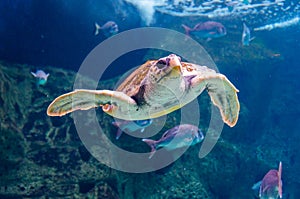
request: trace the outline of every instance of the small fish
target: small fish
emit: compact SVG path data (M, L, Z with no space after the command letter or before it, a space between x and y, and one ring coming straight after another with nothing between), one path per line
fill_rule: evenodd
M282 172L282 164L280 161L278 170L275 170L273 169L268 172L261 181L254 184L252 188L252 189L256 190L259 186L259 198L262 199L272 199L283 198L282 189L282 182L281 178Z
M272 57L280 57L282 55L278 53L274 53L273 55L272 53Z
M130 132L138 131L142 132L146 129L145 128L151 125L153 121L152 119L146 119L148 120L144 120L128 121L116 121L111 123L118 128L117 134L116 135L116 139L119 139L122 134L123 131L131 133Z
M256 38L254 37L251 38L250 31L250 29L245 25L247 24L243 23L243 29L242 38L242 42L243 46L249 46L251 40L252 42L252 40Z
M155 153L157 149L163 147L168 150L173 150L178 148L185 147L196 144L200 142L204 139L204 135L203 134L198 127L188 124L182 124L184 125L179 125L174 127L174 128L167 130L159 140L155 141L156 140L146 139L141 139L151 147L151 153L149 157L149 159L151 159Z
M252 0L243 0L243 4L248 5L252 3Z
M190 36L190 34L192 34L202 38L206 38L209 40L213 38L216 38L221 37L226 35L226 29L223 24L213 21L206 21L208 22L199 23L194 26L194 28L191 28L183 24L182 25L183 28L185 29L186 35Z
M32 75L36 78L37 78L37 85L42 85L46 84L48 76L50 75L49 73L47 74L42 70L38 70L34 73L35 72L31 72Z
M227 7L229 12L232 12L234 10L235 6L237 6L241 3L238 1L231 1L229 2L225 2L225 4Z
M94 35L98 35L100 32L100 30L102 30L104 34L104 35L108 37L118 33L119 29L118 31L118 24L117 26L116 22L112 21L109 21L104 24L105 25L100 26L96 21L95 24L95 31Z

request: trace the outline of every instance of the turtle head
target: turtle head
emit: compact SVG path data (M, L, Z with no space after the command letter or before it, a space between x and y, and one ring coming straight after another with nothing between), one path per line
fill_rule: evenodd
M164 79L168 78L169 79L177 79L182 76L182 71L181 58L178 56L174 54L170 54L169 56L161 58L158 60L153 62L153 63L150 69L150 81L155 82L159 82Z
M179 108L179 101L181 97L184 93L186 86L186 82L183 75L181 60L178 56L172 54L170 55L151 62L147 76L144 80L143 85L144 93L143 97L146 103L151 105L151 111L154 111L153 114L159 113L166 112L166 110L175 110Z

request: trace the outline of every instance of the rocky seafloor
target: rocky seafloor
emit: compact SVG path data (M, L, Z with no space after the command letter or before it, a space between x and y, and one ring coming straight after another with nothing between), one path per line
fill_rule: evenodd
M36 81L30 73L38 67L0 62L0 116L1 120L0 145L0 198L80 198L121 199L146 198L156 199L163 198L203 198L211 199L216 198L237 199L254 198L254 194L251 188L254 183L260 180L269 169L277 168L279 160L283 162L283 176L284 192L289 194L290 198L300 198L300 193L294 188L299 187L299 176L300 158L297 152L299 137L296 133L296 128L289 119L285 119L288 110L290 115L299 113L298 109L290 109L288 105L297 103L296 98L291 97L293 92L292 87L296 85L295 81L286 79L281 75L286 73L283 67L284 59L273 56L276 52L265 50L258 44L245 48L233 42L225 46L221 38L219 41L213 41L208 45L219 51L207 49L212 55L219 68L240 90L239 97L241 104L241 110L239 122L234 128L224 127L221 137L213 150L204 158L198 159L199 145L193 146L181 157L167 168L154 172L139 174L128 173L115 170L101 163L88 152L79 137L74 124L72 116L68 115L63 117L48 117L45 111L53 99L59 95L72 90L75 76L74 72L52 67L39 67L50 74L47 84L43 86L37 86ZM122 135L119 141L114 140L116 129L111 123L113 118L104 114L99 110L97 116L107 136L121 147L134 149L147 152L149 148L142 142L132 139L127 135ZM98 88L112 89L117 79L113 79L99 82ZM162 132L178 122L176 114L171 114ZM207 107L210 102L208 97L205 93L199 97L200 107ZM209 116L209 109L200 120L201 129L207 130L205 118ZM268 82L270 91L266 94L265 89Z

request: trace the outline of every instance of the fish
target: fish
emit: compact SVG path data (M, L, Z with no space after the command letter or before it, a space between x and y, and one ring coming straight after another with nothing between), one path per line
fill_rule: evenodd
M185 30L186 35L190 36L192 34L197 36L201 38L206 38L209 40L213 38L216 38L221 37L226 35L226 29L223 24L213 21L207 21L205 22L196 24L193 28L191 28L183 24L182 25L182 26Z
M263 177L262 181L260 181L256 183L252 186L253 191L254 190L259 188L259 198L262 199L272 199L283 198L282 187L282 178L281 180L282 172L282 161L281 163L280 161L278 170L273 169L267 172L267 174Z
M151 149L151 152L149 158L150 160L159 148L164 148L169 151L172 150L193 145L194 145L201 142L204 138L204 136L200 129L196 126L188 124L183 124L174 127L166 131L159 140L146 139L142 139L142 141L149 145Z
M230 12L234 10L235 6L239 5L241 3L238 1L234 1L226 2L225 0L225 4Z
M45 85L50 74L48 72L47 74L42 70L38 70L34 73L35 72L31 72L32 75L36 78L37 78L37 83L38 87L40 85Z
M251 4L252 0L243 0L243 2L246 6L247 5Z
M256 37L253 37L251 38L250 30L245 23L243 23L243 27L242 40L242 45L245 46L249 46L250 42L251 41Z
M107 21L104 25L100 26L96 21L95 24L95 30L94 35L97 36L100 32L101 29L104 34L104 35L108 37L113 35L117 34L119 30L118 27L117 23L113 21Z
M139 120L131 121L121 120L113 122L111 123L118 128L117 134L116 135L116 139L119 139L123 132L124 131L130 133L130 132L134 132L139 130L140 132L144 132L145 128L151 125L153 121L152 119L149 119L145 120Z

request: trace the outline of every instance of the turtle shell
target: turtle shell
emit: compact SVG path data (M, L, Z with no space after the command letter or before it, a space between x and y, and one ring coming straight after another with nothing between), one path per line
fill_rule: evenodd
M152 60L153 61L148 61L142 65L140 66L135 70L120 84L116 90L122 92L131 97L136 95L139 91L141 87L143 81L147 75L151 66L152 65L154 61Z

